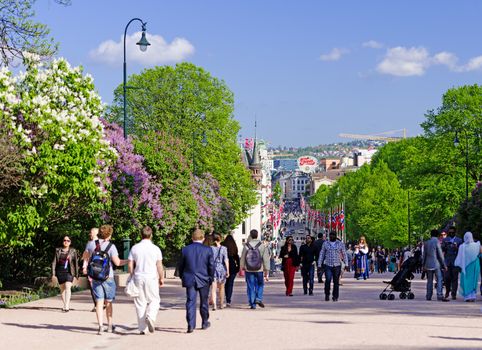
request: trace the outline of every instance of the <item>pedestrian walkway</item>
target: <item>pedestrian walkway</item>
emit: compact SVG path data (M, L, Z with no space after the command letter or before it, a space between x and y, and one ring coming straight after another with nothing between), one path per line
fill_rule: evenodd
M315 296L302 295L301 281L298 274L295 284L294 297L285 297L283 279L276 278L267 283L265 291L266 309L249 310L246 300L244 281L237 279L232 308L210 311L212 327L207 330L196 329L193 334L186 334L185 309L185 293L178 280L167 280L166 286L161 291L162 303L154 334L138 335L135 310L132 300L119 291L114 306L114 318L118 333L98 336L95 314L91 312L92 304L88 292L74 293L70 313L62 313L60 297L40 300L19 306L15 309L0 309L1 349L130 349L175 349L181 346L183 350L194 349L304 349L435 349L482 349L482 299L479 295L477 303L425 301L425 281L416 280L412 283L416 300L379 300L378 295L383 287L382 279L376 275L368 281L358 281L345 277L341 289L339 302L325 302L321 284L315 284ZM386 274L384 279L390 279L394 274Z

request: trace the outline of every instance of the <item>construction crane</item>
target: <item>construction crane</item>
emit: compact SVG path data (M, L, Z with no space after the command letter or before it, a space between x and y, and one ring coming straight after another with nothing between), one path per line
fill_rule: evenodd
M374 135L357 134L343 133L339 134L340 137L347 138L364 140L383 141L390 142L394 142L399 141L406 138L406 129L402 129L398 130L395 130L384 132ZM383 136L386 135L392 135L398 132L403 132L403 136L402 137L392 136Z

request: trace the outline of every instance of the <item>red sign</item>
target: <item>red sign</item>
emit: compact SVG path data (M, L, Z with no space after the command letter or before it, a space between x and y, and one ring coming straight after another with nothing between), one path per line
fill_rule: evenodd
M316 160L314 158L308 157L302 157L300 158L299 159L299 166L309 165L314 166L316 165Z

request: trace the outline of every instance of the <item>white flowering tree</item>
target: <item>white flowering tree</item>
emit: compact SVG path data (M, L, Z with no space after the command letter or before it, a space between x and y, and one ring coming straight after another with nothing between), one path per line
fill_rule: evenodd
M63 59L56 60L43 67L36 57L27 55L25 61L26 71L15 76L5 68L0 70L0 127L6 129L9 136L23 156L23 170L21 185L0 194L0 247L29 246L35 237L44 232L49 232L60 227L74 227L76 222L83 220L99 210L108 200L108 183L107 170L116 157L116 152L105 138L102 124L99 119L103 109L100 97L94 90L93 79L87 75L83 75L81 68L73 68Z

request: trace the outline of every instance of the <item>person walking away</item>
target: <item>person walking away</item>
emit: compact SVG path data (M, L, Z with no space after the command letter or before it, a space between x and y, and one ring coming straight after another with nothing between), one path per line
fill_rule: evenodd
M346 271L349 272L351 272L352 271L353 263L352 264L353 260L354 253L352 249L352 245L350 244L349 243L348 248L346 251L347 257Z
M227 249L229 264L229 274L227 277L225 286L226 304L227 307L230 307L232 302L232 298L234 283L236 276L239 272L240 268L240 259L237 246L232 235L228 234L222 243Z
M315 252L315 261L318 261L319 257L324 241L325 241L323 232L319 232L321 233L318 233L317 238L314 242ZM323 281L324 267L318 268L317 266L317 275L318 283L323 283Z
M438 239L439 231L435 229L431 231L431 238L424 243L423 262L424 269L427 273L427 285L426 300L431 300L433 292L433 278L435 274L436 281L437 300L446 302L450 300L443 296L442 270L446 270L446 268L440 243Z
M303 283L303 287L304 295L306 295L309 290L309 295L313 295L314 281L314 273L316 261L316 252L312 237L307 234L305 244L300 247L299 258Z
M444 275L444 283L446 288L445 297L448 298L450 294L453 301L456 299L458 285L459 269L455 264L455 260L458 253L459 247L464 243L461 238L456 236L456 228L452 225L448 230L448 236L443 239L442 246L442 250L444 254L445 265L447 266L447 270Z
M464 243L459 247L457 255L453 265L461 269L460 288L460 292L466 302L476 302L478 283L480 275L480 266L479 259L482 255L481 245L480 242L474 242L473 236L471 232L466 232L464 236Z
M163 286L164 282L164 274L162 262L163 257L160 249L152 241L152 230L149 226L145 226L141 232L141 241L133 246L128 257L128 271L135 284L139 291L139 295L134 299L138 323L138 327L140 334L145 334L146 328L152 333L155 331L155 325L160 303L159 288Z
M293 237L289 236L286 239L285 243L281 249L279 257L282 259L282 268L284 275L285 284L286 290L286 296L293 296L294 277L297 270L299 266L299 259L297 247L294 243Z
M376 258L376 253L375 248L372 248L371 252L369 252L368 257L370 269L369 270L371 274L373 274L376 268L377 261Z
M102 335L103 332L115 333L115 328L113 321L113 303L116 293L116 286L114 278L114 272L113 265L118 266L122 266L127 264L128 260L119 259L116 246L110 241L113 234L113 229L111 225L102 225L99 230L98 239L88 244L86 249L90 257L88 269L88 274L92 279L92 286L96 303L96 315L98 323L98 335ZM104 303L105 305L107 321L108 325L105 329L103 325L103 315Z
M182 285L186 290L186 318L188 326L187 333L192 333L196 326L196 305L197 293L200 297L200 311L202 322L202 329L206 329L210 327L209 316L209 310L208 299L210 287L214 279L214 262L213 251L210 246L203 245L204 233L201 229L195 229L192 234L192 243L183 248L181 254L181 259L179 265L179 274L182 281Z
M385 272L385 254L384 249L380 248L378 248L376 255L377 262L378 267L378 271L376 271L380 274L384 272Z
M269 250L258 238L258 231L254 229L250 231L250 240L244 245L240 260L240 269L245 272L245 276L247 287L248 302L251 309L256 309L257 304L264 309L265 306L263 302L264 282L268 281L268 277L270 260L270 254Z
M78 279L78 258L77 251L71 247L71 238L68 236L64 236L62 248L56 248L54 258L52 264L52 282L58 281L60 287L63 304L62 312L69 312L70 308L71 292L72 285L74 278Z
M88 284L88 285L93 303L93 307L91 311L91 312L95 312L96 310L96 302L92 286L92 278L90 278L87 274L87 268L89 260L90 255L87 249L88 245L90 244L94 244L95 240L97 240L98 236L99 229L95 227L94 227L90 229L89 234L89 241L88 241L83 253L82 257L83 263L83 267L82 271L83 275L87 276Z
M422 267L422 250L419 243L417 246L414 252L414 256L415 260L417 263L416 273L421 273Z
M334 302L338 301L339 295L339 281L341 270L342 261L347 262L347 258L344 243L337 239L335 231L331 231L329 235L329 240L324 243L317 263L318 267L325 266L325 301L329 301L330 296L331 280L333 280L333 294L332 299Z
M222 309L223 308L224 298L225 285L227 277L229 277L229 262L227 248L221 245L221 236L217 233L213 233L213 239L214 245L210 247L213 249L214 263L214 279L213 283L211 287L211 299L213 307L213 311L215 311L217 307L217 294L219 294L219 308Z

